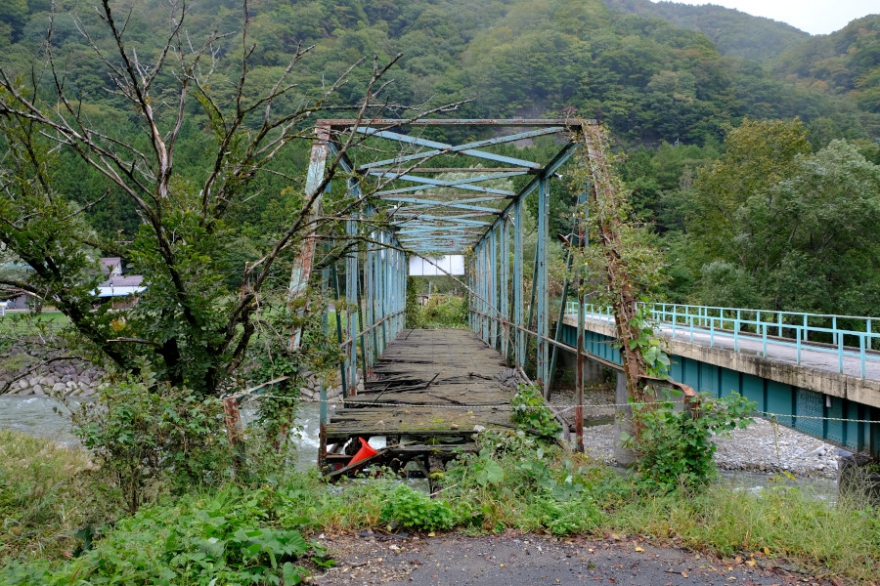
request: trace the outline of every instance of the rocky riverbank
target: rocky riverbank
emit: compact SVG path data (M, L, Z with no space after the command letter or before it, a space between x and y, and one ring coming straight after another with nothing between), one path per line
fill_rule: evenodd
M725 470L740 470L756 472L777 473L787 472L796 476L804 476L836 478L839 454L843 451L837 447L791 429L756 418L754 423L747 428L734 430L730 434L713 438L717 448L715 460L718 467ZM584 441L588 455L612 465L618 465L613 455L616 434L614 425L600 425L584 429Z
M20 396L43 396L60 395L66 397L83 397L95 394L105 385L103 372L93 366L84 363L54 364L48 365L39 373L32 373L12 382L8 394ZM0 377L0 386L17 376L15 373L2 373Z

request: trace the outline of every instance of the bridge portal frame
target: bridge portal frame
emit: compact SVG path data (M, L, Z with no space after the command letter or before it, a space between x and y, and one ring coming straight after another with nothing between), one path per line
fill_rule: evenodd
M347 195L354 211L345 224L347 238L366 240L365 251L350 250L345 259L346 340L339 340L345 356L341 371L345 395L355 394L358 386L358 345L362 350L362 372L368 373L388 343L404 328L407 254L429 258L444 254L463 254L466 258L466 284L469 294L469 323L482 339L518 367L525 368L529 360L527 335L537 338L534 360L537 381L546 394L549 388L552 344L559 345L550 335L550 301L548 291L548 249L551 181L562 179L557 172L576 152L584 125L596 125L594 120L548 119L326 119L317 121L305 189L313 220L320 218L324 194L330 191L334 175L345 174ZM532 295L524 298L524 199L537 192L537 241ZM493 147L555 134L562 147L547 163L541 163L491 151ZM293 266L290 283L290 302L304 295L312 276L318 233L309 233ZM418 135L434 129L496 128L494 137L453 144ZM357 149L380 140L399 148L390 159L358 161ZM517 192L497 187L497 181L529 175L529 181ZM444 161L451 156L493 165L489 168ZM299 347L301 332L296 330L291 339L291 350ZM524 321L526 304L529 308L529 322ZM371 221L385 215L372 227Z

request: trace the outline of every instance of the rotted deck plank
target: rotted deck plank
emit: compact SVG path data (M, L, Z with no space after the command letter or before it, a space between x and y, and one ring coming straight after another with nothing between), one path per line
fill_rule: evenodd
M515 384L510 384L511 369L505 364L498 352L487 346L470 330L450 329L405 330L388 347L374 368L373 375L359 394L346 400L343 408L332 414L324 432L324 444L340 444L359 437L366 439L376 436L409 438L413 445L461 444L467 450L474 450L473 438L476 429L510 428L510 401L515 391ZM411 449L395 452L396 456L420 451Z

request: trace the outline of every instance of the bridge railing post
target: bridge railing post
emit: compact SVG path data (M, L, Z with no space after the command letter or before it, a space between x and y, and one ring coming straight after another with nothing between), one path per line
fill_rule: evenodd
M758 322L762 328L762 352L764 357L767 358L767 333L769 325L765 323L762 323Z
M739 351L738 346L739 338L738 336L740 328L741 318L741 313L738 308L735 313L734 328L734 351L737 352Z
M860 348L860 370L861 378L866 378L866 336L859 336Z

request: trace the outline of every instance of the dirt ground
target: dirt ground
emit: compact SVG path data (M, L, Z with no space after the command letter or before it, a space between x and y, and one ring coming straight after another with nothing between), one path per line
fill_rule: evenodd
M449 586L456 585L511 586L568 585L594 583L633 586L681 586L736 584L747 586L800 585L842 586L843 582L833 577L813 577L800 573L797 568L782 560L755 557L724 559L699 554L677 546L673 542L654 545L650 542L612 534L601 540L570 538L559 539L548 536L520 533L509 530L502 534L472 537L459 534L441 535L406 535L388 536L366 532L352 534L316 536L317 541L327 546L339 564L323 574L309 578L309 583L324 586L356 585L361 586Z

